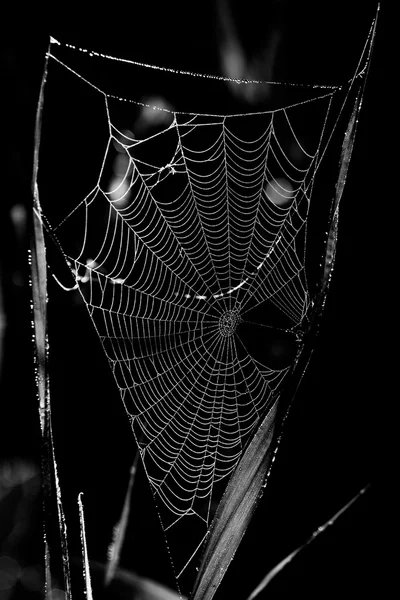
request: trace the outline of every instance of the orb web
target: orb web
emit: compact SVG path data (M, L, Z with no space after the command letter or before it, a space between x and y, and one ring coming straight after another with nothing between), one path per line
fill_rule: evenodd
M52 48L50 67L65 71L96 98L103 121L103 142L98 171L85 194L76 189L68 195L64 208L45 201L42 205L97 331L131 423L149 483L160 506L165 531L189 516L197 518L208 529L222 482L233 472L251 435L274 404L291 371L313 303L306 266L308 242L308 220L316 179L338 115L331 117L333 103L343 92L341 88L321 89L314 85L294 101L263 112L244 114L198 114L162 109L170 115L168 124L154 135L138 139L119 123L118 111L121 104L129 112L130 101L110 94L65 63ZM118 177L111 177L109 166L118 154Z

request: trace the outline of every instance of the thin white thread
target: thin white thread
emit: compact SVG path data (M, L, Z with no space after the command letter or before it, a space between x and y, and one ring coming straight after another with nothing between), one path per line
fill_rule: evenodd
M51 37L52 43L76 51L83 53L91 57L100 58L119 62L131 65L159 71L175 74L187 76L241 84L251 84L278 85L294 87L304 87L324 89L339 89L342 87L337 85L313 84L305 84L289 82L284 82L248 79L232 78L219 75L202 73L159 66L153 64L136 61L115 56L76 46L68 43L62 43Z

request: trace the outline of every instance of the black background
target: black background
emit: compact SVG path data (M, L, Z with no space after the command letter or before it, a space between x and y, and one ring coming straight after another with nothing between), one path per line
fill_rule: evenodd
M369 482L375 481L367 493L271 584L266 598L316 597L327 598L340 596L357 598L384 585L386 575L377 565L388 548L382 537L384 515L376 508L380 494L376 474L381 435L389 410L384 383L387 378L386 346L383 340L386 286L382 266L389 260L385 252L385 228L393 198L385 177L385 129L382 120L385 64L383 59L384 13L378 24L376 43L347 184L341 206L337 260L333 280L313 358L293 406L267 492L216 598L245 598L267 571L305 539ZM71 556L79 556L76 493L84 490L89 550L93 559L103 564L113 525L118 518L135 449L128 422L94 332L82 310L67 311L67 303L59 289L50 282L49 295L51 382L56 450L70 534ZM0 383L0 460L19 458L39 464L40 446L33 368L33 355L27 258L28 236L19 239L10 218L10 209L19 202L29 210L35 112L48 38L47 32L14 36L3 46L3 147L6 152L0 208L0 246L1 282L7 323ZM257 3L250 3L235 9L243 45L250 55L274 22L280 25L282 36L276 68L285 78L336 84L351 77L376 10L374 3L327 2L316 6L291 2L273 2L264 17ZM116 7L107 25L78 29L65 23L69 18L57 18L48 32L60 40L137 60L201 72L218 72L218 32L214 8L206 3L127 9ZM122 560L122 567L174 586L154 503L143 479L132 505L132 519ZM22 561L41 561L40 502L36 501L31 526L18 553Z

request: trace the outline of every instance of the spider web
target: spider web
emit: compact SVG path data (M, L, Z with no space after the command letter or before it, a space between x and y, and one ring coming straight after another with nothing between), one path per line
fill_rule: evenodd
M109 93L56 56L55 44L51 44L51 67L64 71L97 99L106 129L102 150L97 152L99 168L87 194L75 189L62 207L43 203L44 213L69 265L99 336L131 424L147 476L159 506L164 531L176 526L185 516L195 517L208 529L223 488L219 484L233 472L252 433L277 400L298 356L313 304L312 269L308 269L308 220L312 201L322 202L314 187L338 115L331 116L334 100L341 108L348 89L313 87L293 91L293 101L279 102L272 110L248 114L223 115L168 111L169 123L154 135L137 139L120 125L119 112L132 110L139 104ZM123 167L115 178L111 174L116 155Z

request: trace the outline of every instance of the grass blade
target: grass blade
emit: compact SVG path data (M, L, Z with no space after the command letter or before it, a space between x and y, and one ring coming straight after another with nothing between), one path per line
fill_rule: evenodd
M237 549L263 493L273 460L278 447L283 427L295 395L313 352L313 342L318 331L319 321L323 311L335 261L337 238L339 206L346 181L357 129L358 116L362 103L366 83L367 75L357 91L342 145L338 177L331 210L329 231L325 253L324 268L320 284L320 290L315 299L308 329L306 330L290 375L291 385L278 397L245 451L228 485L225 493L219 505L211 527L199 571L190 600L211 600L215 593ZM368 73L375 37L377 18L380 6L373 22L368 40L361 57L369 47L365 70ZM278 572L297 553L284 559L282 566L277 565ZM352 83L357 79L355 74Z
M66 526L55 457L51 418L50 385L48 370L47 304L47 264L38 187L39 153L45 82L46 84L48 58L46 58L36 114L34 154L32 182L33 210L32 215L30 249L30 261L35 357L35 371L37 391L39 403L39 413L42 438L41 461L43 484L45 567L45 574L46 578L45 587L46 594L51 599L51 561L49 535L53 525L51 522L53 485L55 486L58 521L61 545L61 555L64 580L65 596L67 600L71 600L71 585Z
M93 600L90 571L88 555L87 548L86 536L84 514L84 510L82 500L83 493L78 494L78 501L80 524L81 544L82 548L82 552L83 570L85 585L85 592L87 600Z
M114 528L113 539L109 549L109 556L106 568L105 579L105 585L107 586L113 579L118 568L120 556L129 519L131 498L138 462L139 452L137 452L130 471L130 477L122 511L120 519Z
M244 454L227 487L226 491L219 505L211 530L208 543L201 565L191 598L195 600L210 600L213 596L221 581L225 572L229 565L244 534L261 496L272 456L271 447L278 400L276 400Z
M300 552L304 549L329 527L334 524L336 520L356 502L369 488L371 484L369 484L362 489L344 506L310 536L307 541L302 544L276 565L265 577L246 600L254 600L267 586L274 577Z

